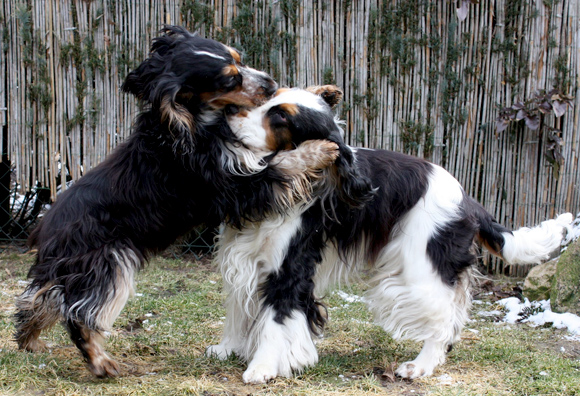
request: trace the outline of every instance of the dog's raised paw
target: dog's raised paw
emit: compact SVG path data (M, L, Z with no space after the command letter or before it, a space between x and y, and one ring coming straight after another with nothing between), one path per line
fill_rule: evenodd
M244 373L242 378L243 378L244 383L251 384L262 384L267 382L277 377L278 373L271 365L261 364L249 367Z
M329 165L335 162L339 155L339 148L337 144L329 141L323 141L320 146L322 153L322 161L324 161L324 165Z
M334 163L339 155L339 148L336 143L326 140L310 140L302 143L300 147L303 153L303 156L308 164L313 165L313 168L325 168ZM308 156L310 154L310 159Z

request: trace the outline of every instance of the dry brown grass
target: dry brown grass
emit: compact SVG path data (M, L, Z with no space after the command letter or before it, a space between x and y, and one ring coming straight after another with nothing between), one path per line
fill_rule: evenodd
M140 295L131 300L116 323L106 348L121 364L122 374L118 379L100 380L93 378L62 328L58 326L42 337L52 346L49 353L34 354L18 351L12 339L13 327L11 319L14 298L24 287L23 280L33 256L25 254L2 254L0 261L0 394L35 395L325 395L491 395L580 394L580 342L563 340L564 332L550 328L532 328L525 325L509 326L497 324L491 319L476 316L477 321L468 324L462 340L449 355L447 363L437 369L433 377L412 381L403 381L392 376L392 370L396 363L412 359L419 351L421 345L411 342L396 342L376 326L362 303L347 303L336 294L330 294L327 300L331 319L324 337L318 343L320 363L291 379L277 379L265 385L246 385L240 380L246 364L234 358L223 361L207 358L203 354L206 346L219 342L224 313L221 303L221 279L209 262L196 263L169 259L155 259L139 277L137 291ZM362 294L362 285L355 284L347 292L355 294Z

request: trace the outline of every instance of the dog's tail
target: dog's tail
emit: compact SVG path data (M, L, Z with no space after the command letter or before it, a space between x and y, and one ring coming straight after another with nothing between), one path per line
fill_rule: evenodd
M498 224L492 216L482 207L477 203L477 207L473 212L479 224L478 239L491 253L500 257L510 264L537 264L548 259L555 253L559 252L566 233L575 217L570 213L564 213L553 219L545 221L532 228L524 227L511 231Z

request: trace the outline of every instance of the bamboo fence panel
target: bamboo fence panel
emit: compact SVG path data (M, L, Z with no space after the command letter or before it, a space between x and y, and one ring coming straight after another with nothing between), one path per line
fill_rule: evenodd
M303 86L335 82L346 93L338 114L345 120L345 138L351 145L389 149L422 156L447 168L501 223L511 227L534 224L564 211L580 211L579 123L580 105L580 3L576 0L543 1L505 0L485 0L470 5L467 19L459 21L454 1L416 0L312 0L253 1L249 0L4 0L0 8L1 40L0 119L16 181L24 192L38 186L50 187L54 196L66 186L66 178L76 180L104 159L129 133L138 108L133 98L119 91L125 75L147 55L150 40L164 23L179 24L243 50L246 63L269 72L283 86ZM543 125L559 129L564 144L561 148L565 161L557 173L545 153L549 130L533 131L517 122L501 133L496 133L495 124L499 109L530 98L537 91L555 87L574 97L574 106L558 119L550 115L543 116ZM501 263L490 262L492 267L502 269Z

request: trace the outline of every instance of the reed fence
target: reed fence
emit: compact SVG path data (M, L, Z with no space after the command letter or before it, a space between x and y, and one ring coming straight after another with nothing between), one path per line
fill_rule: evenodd
M346 138L352 145L390 149L422 156L447 168L500 222L510 227L529 226L563 211L580 211L580 182L578 117L580 113L580 2L576 0L481 0L477 1L417 0L259 0L3 0L0 6L0 36L1 50L0 107L2 166L12 173L12 186L24 192L48 187L52 197L103 159L128 133L137 109L134 99L119 92L124 76L146 56L150 41L163 24L179 24L244 51L246 63L269 72L281 85L302 86L334 82L345 90L345 99L339 111L346 124ZM524 121L513 122L500 133L495 124L501 109L529 100L538 92L554 90L573 97L564 114L556 118L552 111L536 112L538 129L530 129ZM500 262L491 265L502 270Z

